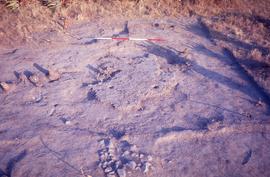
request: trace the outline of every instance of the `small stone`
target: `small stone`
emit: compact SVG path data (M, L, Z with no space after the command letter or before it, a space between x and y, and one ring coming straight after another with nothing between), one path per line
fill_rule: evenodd
M59 119L65 124L68 125L72 124L71 123L71 121L67 119L69 118L65 118L63 117Z
M144 154L139 154L139 158L141 159L144 158Z
M110 171L108 175L116 175L115 172L116 171L111 171L111 173Z
M257 48L253 49L250 53L250 56L254 59L258 60L258 61L262 60L263 57L261 56L263 56L261 51L258 49Z
M172 160L167 160L167 163L172 163Z
M53 82L59 80L61 76L60 72L58 71L56 71L50 70L47 76L47 77L49 80L49 82Z
M27 81L28 80L26 76L25 75L20 73L18 76L18 81L19 83L23 82L25 84Z
M49 116L52 116L55 112L55 108L52 108L48 113Z
M12 91L10 90L16 86L12 83L0 82L0 86L4 92L7 92Z
M110 167L108 167L104 169L105 174L106 173L109 173L114 170Z
M109 150L113 150L115 147L113 143L111 142L109 142L108 146Z
M33 74L34 75L29 76L29 78L28 78L30 82L34 85L38 87L42 86L42 82L41 84L40 79L37 75Z
M130 151L126 151L122 154L125 156L126 156L130 155Z
M259 106L263 106L263 102L260 100L254 105Z
M135 161L130 161L127 165L128 167L134 170L135 169L137 165Z
M107 162L103 162L105 163L102 163L101 167L104 169L107 168Z
M147 156L148 161L152 161L153 159L154 158L150 155Z
M108 158L109 157L109 153L108 152L104 152L103 155L106 157L104 158Z
M38 103L42 101L43 100L43 96L40 92L40 94L34 96L33 99L33 103Z
M119 160L115 162L115 165L117 169L121 167L122 165L121 160L120 162Z
M108 151L111 157L113 157L114 153L115 155L115 150L113 149L108 149Z
M66 125L70 125L71 123L71 121L70 120L66 120L65 123Z
M107 157L106 159L106 156L103 154L100 155L100 160L102 161L106 161Z
M137 145L132 145L130 148L131 151L137 151L139 149L135 146Z
M152 88L154 89L158 89L160 87L157 85L153 85Z
M108 139L101 139L100 141L99 139L99 144L101 148L105 149L107 147L110 142Z
M102 165L104 164L100 163L99 162L98 167L103 168Z
M119 177L126 177L126 173L125 169L118 169L117 172Z
M139 170L140 170L140 167L138 166L134 169Z
M103 150L102 148L99 152L99 154L103 154L108 151L107 150L105 147Z
M149 172L151 165L149 162L146 162L143 167L143 172L145 173Z
M104 145L105 147L105 140L103 139L99 141L99 145L103 147Z
M107 159L108 160L114 160L115 159L113 155L111 154L110 153Z
M109 160L108 162L107 160L108 166L112 166L115 162L114 160Z
M136 153L134 152L130 154L132 155L130 156L134 157L138 157L139 155Z

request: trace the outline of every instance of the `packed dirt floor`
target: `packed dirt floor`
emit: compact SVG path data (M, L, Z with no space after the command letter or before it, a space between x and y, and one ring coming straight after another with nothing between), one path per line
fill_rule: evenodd
M230 49L217 44L200 18L188 17L135 20L98 19L72 25L62 33L51 31L37 32L29 35L36 43L0 48L0 80L2 84L0 91L0 177L60 177L64 176L69 177L138 177L199 177L203 176L216 177L270 177L270 100L267 88L260 84L239 61ZM112 37L159 37L166 40L157 42L96 40L91 37Z

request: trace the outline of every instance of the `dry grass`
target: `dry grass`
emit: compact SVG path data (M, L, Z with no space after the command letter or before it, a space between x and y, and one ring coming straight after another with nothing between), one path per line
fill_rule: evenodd
M258 22L254 17L259 17L264 20L270 19L270 0L264 0L259 3L255 0L241 0L237 1L229 0L178 0L180 1L171 0L86 0L78 1L74 0L1 0L0 5L1 14L0 19L2 28L0 30L0 37L14 39L11 41L18 41L19 36L24 39L23 43L28 40L27 36L31 33L49 28L59 28L59 24L63 24L62 27L65 28L78 21L102 17L119 18L131 19L138 18L152 18L175 17L182 15L193 16L201 16L208 20L207 26L215 30L227 34L231 33L241 40L255 41L259 38L263 39L258 41L258 45L265 46L269 45L269 39L260 36L269 34L269 26L265 26L265 23ZM10 12L6 7L16 11L15 13ZM11 21L15 23L11 26ZM7 43L4 39L2 42ZM60 19L64 19L63 23Z
M9 9L13 11L17 10L19 7L19 1L17 0L6 0L5 2L5 6Z

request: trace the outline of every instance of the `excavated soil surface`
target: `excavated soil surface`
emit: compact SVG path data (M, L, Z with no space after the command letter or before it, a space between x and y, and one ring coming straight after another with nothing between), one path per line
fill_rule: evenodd
M63 35L52 32L36 33L31 36L38 45L1 49L0 80L9 86L6 90L2 89L0 95L0 176L28 177L43 176L87 176L100 177L104 176L129 177L145 176L149 177L198 176L270 176L270 151L269 97L245 71L235 59L229 50L220 48L209 37L203 26L197 19L183 18L179 19L116 21L94 21L70 27ZM90 37L109 37L107 36L160 37L167 41L160 42L94 40Z

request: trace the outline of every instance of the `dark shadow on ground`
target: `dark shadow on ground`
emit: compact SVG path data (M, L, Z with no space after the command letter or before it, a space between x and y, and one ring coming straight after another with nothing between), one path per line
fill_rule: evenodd
M211 41L211 42L215 42L212 39L212 38L209 28L203 23L201 18L198 18L198 19L197 23L192 24L187 26L183 26L185 30L189 31L197 35L205 38Z
M231 51L227 49L223 49L223 55L216 53L208 49L204 46L200 45L198 45L194 47L194 50L198 51L207 56L213 57L219 60L227 65L231 65L233 66L232 69L243 79L247 82L251 84L261 96L261 98L260 99L264 101L266 104L270 106L270 97L263 88L259 86L252 76L248 73L242 65L247 65L245 66L252 64L252 66L256 67L267 67L268 69L269 65L267 63L261 62L254 60L251 59L247 60L242 60L234 57L234 56ZM238 62L240 61L241 63Z
M168 49L166 48L153 43L147 43L138 45L144 48L150 53L163 58L166 59L166 60L168 64L177 65L185 64L187 60L179 55L179 51L176 50L171 48L172 49Z
M193 122L191 122L191 123L196 126L192 128L181 127L179 126L165 127L167 128L161 128L159 131L155 132L155 136L157 137L166 135L167 134L175 132L192 131L205 131L209 130L208 127L210 125L213 123L218 122L222 122L224 119L224 117L212 117L210 118L200 117Z
M224 59L224 55L225 56L230 58L230 62L235 66L235 71L239 73L240 75L245 77L245 80L251 83L253 87L255 87L262 97L262 100L270 107L270 97L268 92L257 83L252 75L250 75L246 69L253 72L260 72L259 78L263 80L266 80L268 76L268 70L270 69L270 65L266 62L258 61L249 57L247 58L236 58L230 50L224 48L223 55L217 54L207 49L203 46L198 45L194 48L204 53L205 55L209 56L214 57L224 62L228 62L225 64L232 64ZM230 36L225 35L220 32L210 29L199 19L197 23L190 26L185 29L195 34L209 39L210 38L214 40L224 41L224 42L232 44L236 48L240 48L248 53L254 49L258 49L262 54L263 57L269 54L269 49L265 47L259 45L255 43L247 43ZM253 21L262 23L267 26L270 21L266 19L259 17L247 17ZM243 16L243 14L232 14L222 14L223 16L217 18L225 18L229 16ZM208 28L200 33L201 27L202 28Z
M254 22L255 23L259 23L263 24L266 28L270 28L270 19L268 19L264 17L257 15L251 14L253 15L248 15L243 13L237 12L228 12L226 13L222 12L221 14L213 16L211 19L215 21L219 20L223 20L223 21L227 18L235 17L238 18L243 18L248 19Z
M21 152L16 156L9 160L9 162L8 162L5 175L9 177L13 176L12 175L12 172L17 164L18 163L27 155L27 151L25 150L24 150ZM1 174L2 173L3 173L2 169L1 171L0 169L0 176Z
M269 63L258 61L247 55L251 50L255 49L259 50L261 52L262 56L266 56L270 53L269 49L256 43L257 42L248 43L238 39L235 37L229 36L217 31L208 28L208 26L199 18L197 23L193 24L189 26L185 27L186 30L192 32L192 33L203 37L211 40L212 41L223 41L232 45L234 48L243 50L246 54L245 58L236 58L238 63L246 67L250 70L253 71L257 70L261 72L266 73L262 75L262 79L264 79L264 80L268 77L267 74L266 70L270 68L270 67ZM269 28L270 24L270 20L259 16L250 16L240 13L223 13L219 15L212 18L213 21L224 20L229 17L243 17L252 21L255 23L261 23L265 26Z
M156 133L157 136L162 136L172 132L181 132L186 130L190 130L191 129L181 127L179 126L172 126L174 127L164 128L160 128L162 129L157 132Z
M7 177L8 176L4 171L0 169L0 177Z
M98 42L97 39L92 39L92 40L85 42L84 45L90 45Z
M185 31L186 30L192 33L205 38L209 40L215 44L215 42L213 41L218 40L223 41L229 43L233 45L237 48L240 48L245 50L248 51L255 49L258 49L262 54L264 56L268 54L269 54L269 49L265 47L261 46L256 43L249 44L233 37L228 36L223 34L223 33L216 31L212 29L209 29L207 25L203 22L201 18L198 18L198 22L185 27ZM260 20L266 22L264 23L269 23L266 19L262 19Z
M211 50L207 49L205 46L201 45L194 45L193 48L194 50L198 51L207 56L212 57L213 57L228 65L232 65L237 66L233 69L238 73L240 68L240 72L245 72L243 73L246 78L247 73L248 74L242 66L243 66L254 69L258 68L260 69L264 68L267 69L269 68L270 70L270 66L268 63L260 61L254 60L251 58L244 59L236 58L233 55L228 49L223 49L223 55L221 54L216 53ZM229 61L228 59L228 54L229 56L234 58L234 60L230 59Z
M20 79L20 73L16 71L13 72L16 78L16 79Z
M122 138L120 137L122 137L127 133L123 130L111 129L109 130L109 134L110 134L115 138L118 140Z
M36 63L33 64L34 67L45 75L49 75L49 70L46 69L40 65Z
M231 65L235 67L234 72L238 73L241 78L246 81L246 85L242 85L242 84L235 81L230 78L219 73L205 68L194 61L188 61L191 65L193 71L211 80L212 80L232 89L237 90L254 99L258 101L261 100L265 102L268 107L268 112L270 112L269 105L270 107L270 98L258 84L254 80L242 67L241 65L237 63L235 58L233 56L228 50L224 50L223 55L221 55L209 50L202 46L198 46L194 49L197 49L204 53L205 55L212 56L225 63ZM165 58L169 64L175 65L184 64L187 60L179 55L174 51L170 48L163 47L153 43L147 43L149 44L139 45L146 49L146 51L159 57ZM249 86L252 86L256 91L251 90Z
M113 37L117 37L125 35L125 36L128 35L129 35L128 21L126 21L124 25L124 27L122 31L116 34L113 34L112 38Z
M267 19L263 17L259 16L254 16L254 19L263 24L266 28L270 29L270 19Z
M214 39L221 40L225 42L230 43L237 47L237 48L241 48L246 50L249 51L255 49L257 49L261 51L263 56L267 55L269 52L269 50L268 49L257 44L249 44L232 37L227 36L217 31L211 30L211 37Z
M33 72L29 71L30 70L26 70L22 73L29 79L32 75L33 77Z

